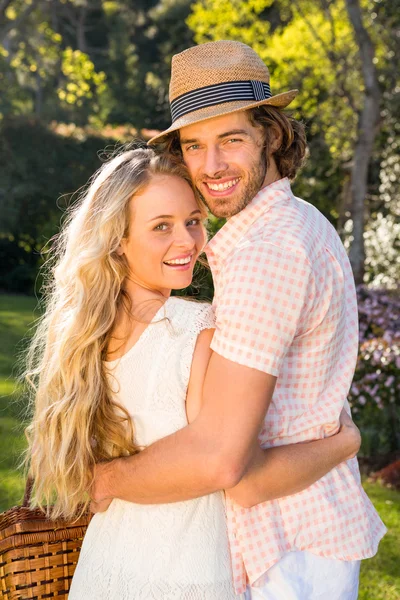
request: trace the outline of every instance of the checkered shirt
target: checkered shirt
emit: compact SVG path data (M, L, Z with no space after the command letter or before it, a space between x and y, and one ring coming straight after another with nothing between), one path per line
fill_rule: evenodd
M209 243L206 250L214 278L216 327L211 349L229 360L277 376L275 391L259 438L263 448L326 437L338 431L340 411L345 404L356 363L358 344L358 319L354 281L347 255L334 228L316 208L292 194L289 181L284 178L262 189L245 209L231 218ZM361 486L357 460L353 459L339 466L302 492L247 509L239 506L227 495L227 513L235 586L238 594L244 592L247 583L262 585L266 571L288 551L307 550L318 555L344 560L358 560L376 554L378 544L386 529Z

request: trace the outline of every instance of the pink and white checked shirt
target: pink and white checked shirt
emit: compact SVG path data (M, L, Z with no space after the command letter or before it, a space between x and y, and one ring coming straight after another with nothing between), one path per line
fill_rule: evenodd
M206 249L215 284L216 329L211 349L230 360L277 376L276 388L260 436L262 447L268 447L322 438L337 432L341 408L347 404L347 396L355 368L358 345L358 324L356 298L353 276L346 252L334 228L315 207L293 196L286 177L262 189L245 209L231 218L209 243ZM236 593L244 593L247 581L261 585L265 572L287 552L306 549L318 555L345 560L356 560L373 556L386 529L361 486L357 460L353 459L340 465L303 492L277 500L265 502L250 509L241 508L227 494L227 514Z

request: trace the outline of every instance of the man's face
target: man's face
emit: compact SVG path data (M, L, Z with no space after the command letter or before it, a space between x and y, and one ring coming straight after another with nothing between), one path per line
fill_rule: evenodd
M268 182L266 159L264 149L264 129L252 126L245 112L237 112L184 127L180 130L180 140L184 162L188 168L193 181L211 212L218 217L230 217L241 211Z

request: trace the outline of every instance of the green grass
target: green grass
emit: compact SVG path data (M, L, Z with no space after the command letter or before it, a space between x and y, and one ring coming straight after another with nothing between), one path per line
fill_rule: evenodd
M16 468L25 445L25 438L23 432L22 406L18 394L18 388L15 377L16 373L16 360L23 348L23 339L34 319L34 309L37 301L31 297L0 295L0 511L5 509L20 501L23 494L24 484L21 475Z
M37 303L34 298L0 295L0 510L4 510L20 501L23 494L24 482L21 473L15 469L25 445L25 439L23 433L22 406L18 399L18 390L13 372L16 359L23 346L20 342L35 319L33 311ZM365 482L364 487L379 513L388 528L388 532L381 542L378 554L373 558L362 562L359 600L400 600L400 493L384 488L379 485Z
M381 541L377 555L373 558L362 562L360 584L359 600L400 600L400 493L369 482L364 482L364 488L388 529L387 533Z

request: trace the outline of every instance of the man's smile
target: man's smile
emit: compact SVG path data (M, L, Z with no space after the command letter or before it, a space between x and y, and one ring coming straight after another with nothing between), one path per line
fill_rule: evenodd
M231 192L235 188L239 182L241 178L237 177L223 181L224 182L218 181L207 181L203 182L209 192L211 192L211 195L224 195Z

